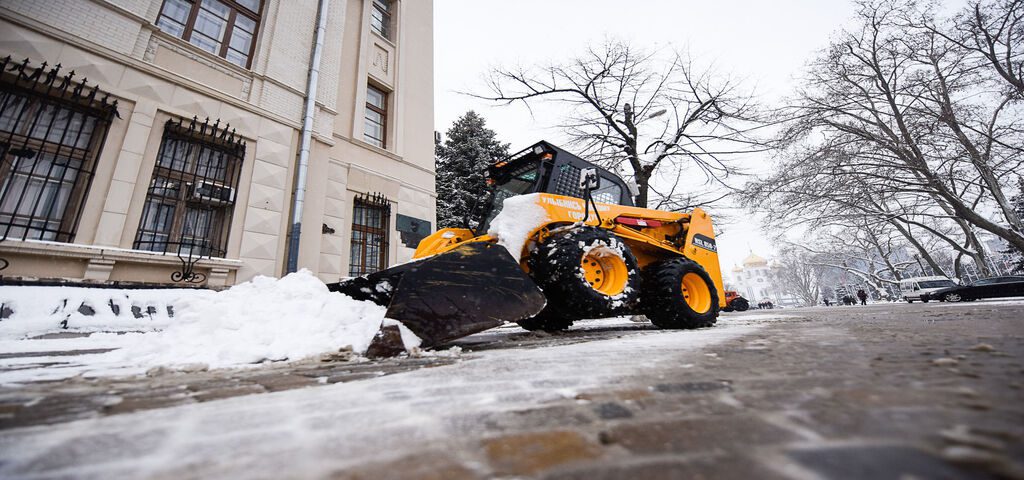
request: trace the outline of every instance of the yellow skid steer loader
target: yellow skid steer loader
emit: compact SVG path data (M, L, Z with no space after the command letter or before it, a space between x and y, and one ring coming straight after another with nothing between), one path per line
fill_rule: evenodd
M328 286L334 291L389 307L386 317L400 322L420 338L422 347L433 346L509 322L517 322L525 329L554 331L568 328L574 320L643 313L659 328L685 329L712 326L726 303L711 218L699 208L687 214L634 207L629 188L619 177L547 142L541 142L488 168L489 195L465 221L466 228L443 228L420 242L411 262Z

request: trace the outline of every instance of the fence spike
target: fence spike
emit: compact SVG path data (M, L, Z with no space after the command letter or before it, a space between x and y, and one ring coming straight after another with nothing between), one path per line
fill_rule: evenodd
M29 81L37 81L41 77L47 66L47 62L43 62L28 78Z
M19 78L23 77L25 76L24 71L28 66L29 62L29 58L25 58L21 64L16 65L12 67L11 71L17 70Z
M86 85L88 78L84 76L82 80L78 85L77 84L73 90L73 96L78 97L80 96L82 91Z
M46 78L45 82L48 86L52 87L53 82L55 81L58 75L61 68L61 64L58 64L48 72Z

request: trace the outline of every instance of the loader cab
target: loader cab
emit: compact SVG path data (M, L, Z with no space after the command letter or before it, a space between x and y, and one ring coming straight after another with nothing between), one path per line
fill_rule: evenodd
M513 196L535 193L548 193L579 198L584 198L584 192L579 189L580 173L587 168L596 168L599 176L599 187L591 192L595 202L633 206L632 192L624 181L616 175L545 141L541 141L488 168L488 182L491 189L482 206L475 209L473 226L478 235L486 232L490 222L501 210L504 200Z

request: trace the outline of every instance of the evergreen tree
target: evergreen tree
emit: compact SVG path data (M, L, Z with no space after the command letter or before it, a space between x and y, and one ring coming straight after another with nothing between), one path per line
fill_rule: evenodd
M484 119L473 111L469 111L456 121L447 132L445 142L435 142L437 209L437 220L438 228L463 227L463 221L478 200L482 198L486 192L486 168L490 165L507 158L509 145L499 142L494 131L486 128Z
M1011 245L1003 252L1009 255L1013 264L1013 272L1019 274L1024 274L1024 252ZM1024 176L1018 179L1018 192L1011 200L1014 209L1018 215L1024 218Z

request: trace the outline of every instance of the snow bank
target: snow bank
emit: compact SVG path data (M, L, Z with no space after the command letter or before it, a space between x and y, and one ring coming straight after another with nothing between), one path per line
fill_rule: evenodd
M364 352L383 321L385 308L368 301L357 301L341 294L329 292L325 284L305 269L280 279L260 276L250 281L211 295L189 297L179 305L180 313L174 323L161 332L125 335L128 341L124 348L103 355L103 361L150 366L176 365L202 363L214 368L248 364L264 361L296 360L349 346L357 353Z
M118 331L118 325L102 325L104 319L110 320L110 316L98 314L89 318L95 333L86 338L26 339L23 335L14 339L15 332L38 331L38 325L48 325L53 316L46 310L21 310L19 315L0 323L12 336L0 338L0 349L22 353L111 348L116 350L95 354L52 356L27 355L0 359L0 383L6 383L65 378L82 374L89 376L140 374L153 367L186 368L214 368L237 367L268 361L297 360L349 347L357 354L364 353L383 322L386 308L367 301L358 301L346 296L328 291L327 286L306 269L280 279L260 277L220 292L198 291L181 292L175 297L168 291L168 301L173 300L175 317L159 322L160 329L151 328L141 331ZM60 365L41 368L21 368L5 370L26 363L54 362ZM51 297L56 293L51 289L36 293ZM20 302L30 298L28 292L18 297ZM92 289L93 294L100 295L100 289ZM125 290L113 293L124 295Z
M539 194L530 194L511 197L504 200L502 210L490 223L488 234L498 238L498 243L507 249L516 261L520 260L523 249L531 233L545 224L548 220L548 213L539 203Z
M165 328L174 321L175 308L187 297L214 295L211 291L192 289L115 289L72 287L0 286L0 308L10 312L10 317L0 321L0 340L17 339L61 331L93 332L98 331L149 331Z

